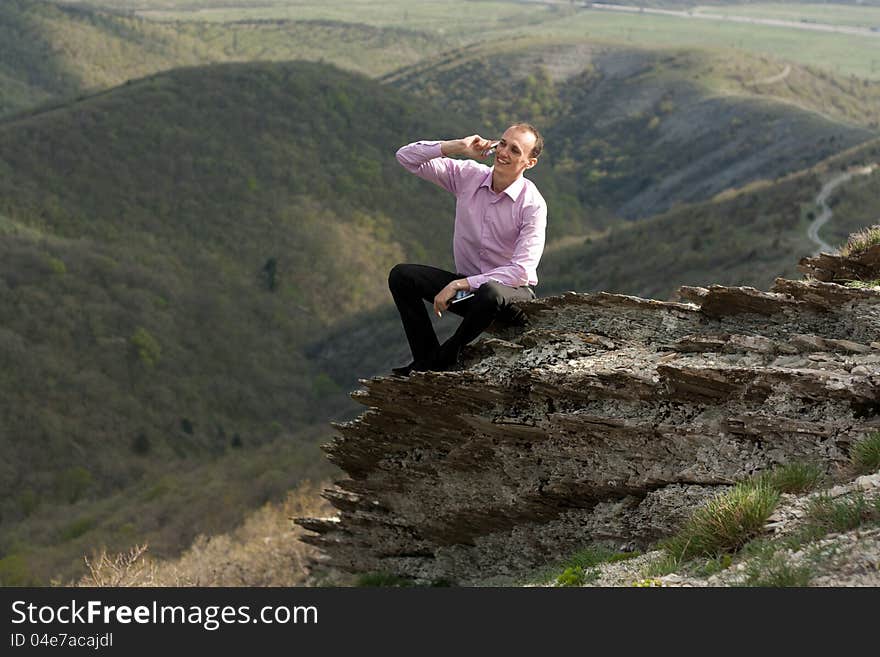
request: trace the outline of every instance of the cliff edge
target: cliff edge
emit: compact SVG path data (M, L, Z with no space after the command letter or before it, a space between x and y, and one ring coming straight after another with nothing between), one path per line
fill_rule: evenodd
M844 286L843 281L877 279L880 245L848 258L823 254L799 263L808 280L778 280L769 292L747 287L682 287L679 293L684 302L666 302L614 294L569 294L536 300L523 306L531 322L525 329L501 330L469 347L460 371L367 379L353 397L369 408L357 420L337 425L339 435L323 449L348 476L323 494L339 512L334 518L300 518L296 522L314 533L302 539L320 548L326 565L354 573L381 572L419 580L469 584L497 583L566 557L587 544L604 540L624 549L644 549L677 530L697 506L738 480L792 461L820 462L828 472L847 463L850 445L880 427L880 288Z

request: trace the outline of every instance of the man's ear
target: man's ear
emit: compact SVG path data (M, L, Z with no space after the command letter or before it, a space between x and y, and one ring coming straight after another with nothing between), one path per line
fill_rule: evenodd
M526 166L526 168L531 168L537 164L537 158L530 158Z

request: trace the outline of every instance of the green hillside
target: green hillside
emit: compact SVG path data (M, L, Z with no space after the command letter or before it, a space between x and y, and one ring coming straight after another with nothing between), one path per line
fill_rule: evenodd
M546 155L531 174L550 203L550 246L539 271L542 295L567 289L620 291L665 297L678 283L743 282L763 285L811 249L803 235L821 173L791 174L877 135L878 85L793 66L782 82L766 83L788 65L775 59L692 51L625 50L612 44L530 38L461 48L390 75L382 83L323 64L215 64L145 76L180 64L253 58L322 57L376 76L435 54L460 38L408 27L321 20L154 23L132 16L12 0L1 4L0 93L7 117L0 120L0 392L6 400L0 420L0 583L33 583L76 572L81 555L102 543L116 550L149 539L154 554L172 554L202 532L224 531L255 506L280 495L304 476L327 476L314 445L324 438L326 419L352 411L345 394L357 380L405 360L406 344L386 288L387 269L402 259L450 266L452 200L445 193L403 172L392 156L398 146L412 139L494 133L515 117L537 122L549 137Z
M447 263L452 222L425 222L425 216L444 216L449 210L445 194L402 171L392 153L415 135L460 133L451 120L369 80L322 64L215 65L163 74L63 107L0 124L0 392L7 401L0 412L0 514L0 558L19 551L28 540L14 537L19 522L37 528L72 504L82 509L172 468L177 472L235 452L257 448L338 413L346 392L300 354L302 345L339 320L387 303L387 270L405 257Z
M101 13L75 7L50 5L36 0L4 0L0 5L0 116L51 99L70 96L87 90L114 86L128 80L173 67L202 63L210 60L209 49L202 44L167 27L132 18Z
M114 6L100 3L90 6L66 4L51 5L39 0L4 0L0 5L0 117L44 102L63 100L82 93L112 87L137 78L178 67L220 62L311 60L331 62L345 69L371 75L381 75L451 47L453 41L413 28L376 26L342 20L314 19L253 20L222 23L210 22L158 23L129 14L103 10Z
M806 238L806 231L815 210L814 200L824 180L846 168L880 162L880 140L874 140L838 156L833 157L810 169L774 183L766 183L727 193L707 202L679 207L659 216L609 231L606 235L552 251L545 256L539 273L544 281L540 292L545 295L571 290L616 292L663 299L674 298L679 285L704 285L708 284L749 285L767 290L776 277L800 278L796 266L799 259L815 251L815 245ZM842 188L830 227L838 235L843 231L851 232L880 219L877 204L878 174L853 180Z
M511 121L525 117L541 126L547 138L546 156L533 175L540 188L557 197L550 231L575 232L574 224L583 219L581 208L591 208L589 226L603 225L611 214L630 218L645 217L666 210L676 203L705 200L728 188L737 188L755 180L772 179L806 168L877 133L880 84L846 86L820 72L797 68L778 87L758 83L783 67L769 59L725 56L704 51L655 51L624 49L579 41L550 43L539 39L525 39L511 44L468 47L388 76L386 83L424 96L436 105L467 116L493 134Z
M851 234L866 227L880 224L880 151L874 143L875 149L867 145L849 150L828 161L826 177L870 165L874 168L869 175L856 175L835 190L827 201L833 212L831 220L820 230L820 236L833 247L839 247L845 244Z
M870 176L857 177L835 192L830 201L834 214L832 220L824 229L820 235L833 246L838 247L844 244L850 234L867 226L880 224L880 176L876 172Z

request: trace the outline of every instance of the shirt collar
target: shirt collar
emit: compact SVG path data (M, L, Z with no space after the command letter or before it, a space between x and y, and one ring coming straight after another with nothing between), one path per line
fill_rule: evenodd
M511 199L515 201L519 195L525 183L524 178L521 174L517 179L506 188L503 193L507 194ZM491 185L494 168L490 168L489 172L480 187L487 187L491 190Z

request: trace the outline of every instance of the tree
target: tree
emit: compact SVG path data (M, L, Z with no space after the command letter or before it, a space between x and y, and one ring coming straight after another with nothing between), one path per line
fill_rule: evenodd
M161 354L161 348L158 342L153 335L149 333L146 329L139 327L134 333L130 339L130 346L137 359L150 369L156 366Z
M261 271L261 276L265 282L267 288L270 292L274 292L277 287L277 260L275 257L271 257L265 263Z

